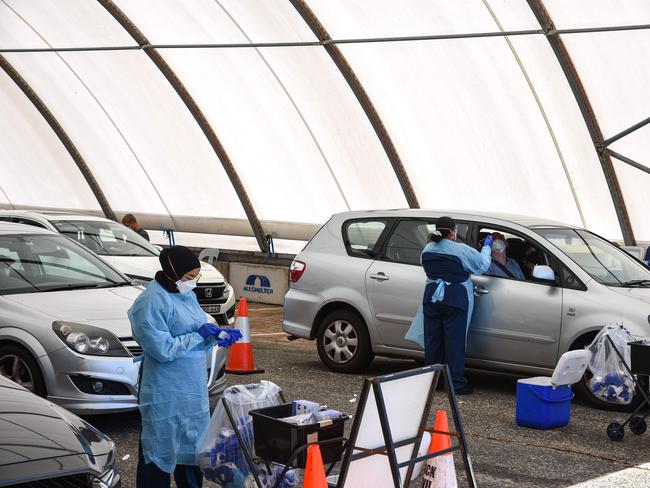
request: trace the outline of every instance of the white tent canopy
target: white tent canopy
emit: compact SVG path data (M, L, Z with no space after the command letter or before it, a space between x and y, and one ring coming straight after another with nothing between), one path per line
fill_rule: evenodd
M149 228L171 227L181 231L250 236L273 232L280 238L306 239L335 211L414 206L528 214L585 226L609 238L650 241L649 196L650 125L645 125L608 145L601 143L650 117L650 2L643 0L409 0L402 2L387 0L0 0L0 106L0 207L62 209L136 214ZM76 159L34 101L36 96L65 133L80 156ZM555 31L540 23L540 14L548 15ZM202 123L187 101L188 96L200 110ZM181 97L176 79L186 91Z

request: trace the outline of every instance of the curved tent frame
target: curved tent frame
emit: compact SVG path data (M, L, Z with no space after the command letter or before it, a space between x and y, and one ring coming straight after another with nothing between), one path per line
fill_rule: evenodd
M165 77L194 119L220 161L245 213L249 225L261 251L266 251L268 247L266 233L275 231L278 237L301 238L308 239L316 227L308 223L274 222L261 220L232 158L201 108L184 83L161 54L158 49L233 49L254 47L259 49L306 48L323 49L334 64L362 109L393 170L394 174L408 206L416 208L421 205L409 175L408 167L403 163L389 126L384 124L380 110L373 102L372 96L339 46L404 42L544 35L548 41L570 87L600 163L624 241L629 245L637 243L623 192L612 161L612 157L645 173L650 173L648 167L612 149L612 144L649 124L650 117L610 137L605 138L580 76L562 39L562 34L572 34L650 29L649 24L558 29L542 0L527 0L528 5L542 29L501 30L493 32L475 32L375 38L332 38L322 21L305 0L288 0L317 40L277 42L249 42L245 43L181 44L152 44L134 22L111 0L96 0L135 41L135 45L96 46L0 49L0 53L123 50L142 50ZM0 55L0 66L38 110L59 139L77 166L106 216L115 220L115 214L93 173L61 123L57 119L44 101L4 56ZM196 231L202 227L198 219L180 217L175 220L178 231ZM304 115L299 114L317 146L317 141ZM241 233L241 226L233 225L234 233ZM343 199L350 208L344 193L339 186ZM319 145L319 150L326 161L326 157ZM301 111L292 99L296 111Z

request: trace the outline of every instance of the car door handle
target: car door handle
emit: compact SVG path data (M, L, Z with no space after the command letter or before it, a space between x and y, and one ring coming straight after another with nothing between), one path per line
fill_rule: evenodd
M389 276L385 275L383 272L378 272L380 273L370 275L370 278L380 281L384 281L389 280Z
M483 287L474 287L474 294L475 296L479 296L489 294L489 290L488 290Z

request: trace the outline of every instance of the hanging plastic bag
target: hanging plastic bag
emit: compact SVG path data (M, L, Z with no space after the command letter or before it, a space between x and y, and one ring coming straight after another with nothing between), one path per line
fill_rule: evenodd
M231 386L223 392L222 399L227 403L236 426L232 425L221 401L217 405L212 415L208 426L197 445L196 458L205 478L215 482L219 488L257 488L254 478L244 456L234 429L238 430L249 453L253 453L254 439L252 419L248 413L252 410L281 404L280 388L272 382L262 381L257 384ZM271 465L270 473L264 464L254 465L263 488L272 487L282 470L283 466ZM286 475L279 488L293 488L298 486L298 477L295 470L290 470Z
M623 326L613 326L609 325L602 329L588 348L592 353L589 368L593 375L589 382L589 387L592 394L603 401L619 404L630 404L634 394L634 381L623 365L620 358L612 348L612 344L607 339L608 335L625 360L626 364L630 365L630 348L628 343L635 340Z

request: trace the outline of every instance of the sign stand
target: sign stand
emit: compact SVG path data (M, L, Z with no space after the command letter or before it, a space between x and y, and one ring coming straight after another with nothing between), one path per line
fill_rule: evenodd
M432 365L408 371L365 380L348 445L343 458L337 488L344 488L356 463L373 456L387 456L394 488L408 488L415 465L428 459L456 451L460 451L469 487L477 487L456 398L450 379L450 374L447 365ZM426 388L419 422L414 431L404 424L400 415L405 414L413 417L416 412L399 412L395 407L396 401L392 401L392 409L387 406L386 389L404 380L408 380L410 386L415 382L420 383ZM436 389L442 375L444 379L455 428L453 432L442 432L426 427ZM450 436L456 439L457 443L448 449L418 457L419 448L425 431ZM371 417L378 416L384 445L370 448L360 442L363 427L369 427L364 422L364 415ZM398 449L413 445L410 455L405 460L399 461ZM400 472L407 467L405 475ZM372 418L369 424L377 420Z

